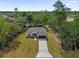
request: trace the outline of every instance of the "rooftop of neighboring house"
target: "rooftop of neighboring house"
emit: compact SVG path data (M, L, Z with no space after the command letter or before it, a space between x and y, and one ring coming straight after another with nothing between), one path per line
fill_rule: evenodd
M5 14L2 14L2 15L5 19L5 20L9 22L13 22L14 20L15 19Z
M74 17L77 15L69 15L66 20L68 22L73 22L74 21Z

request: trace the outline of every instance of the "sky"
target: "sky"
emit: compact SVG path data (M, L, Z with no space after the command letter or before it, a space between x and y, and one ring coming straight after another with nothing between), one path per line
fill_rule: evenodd
M19 11L35 11L46 10L50 11L54 10L53 3L54 5L57 0L0 0L0 11L13 11L15 10L13 9L17 7ZM71 8L74 12L74 10L79 11L79 0L61 0L64 5L65 3L65 6Z

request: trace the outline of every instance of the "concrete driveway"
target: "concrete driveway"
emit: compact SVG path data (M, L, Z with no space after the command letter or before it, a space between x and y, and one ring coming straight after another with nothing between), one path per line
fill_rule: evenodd
M36 57L37 58L52 58L53 56L48 52L47 41L45 40L41 40L43 39L39 40L39 51Z

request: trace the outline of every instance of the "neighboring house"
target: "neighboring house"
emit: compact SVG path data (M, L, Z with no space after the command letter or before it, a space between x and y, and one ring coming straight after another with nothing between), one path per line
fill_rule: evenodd
M75 15L69 15L66 20L68 22L73 22L74 20Z
M6 19L6 21L11 22L15 21L13 20L15 19L7 15L3 14L2 16Z
M27 37L31 37L36 38L34 37L41 39L39 38L46 39L47 39L47 32L45 28L41 27L31 27L33 28L29 28L26 33L27 33Z

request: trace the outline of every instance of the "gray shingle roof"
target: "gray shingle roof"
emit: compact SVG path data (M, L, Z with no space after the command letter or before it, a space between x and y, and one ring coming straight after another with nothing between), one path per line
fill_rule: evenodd
M47 35L47 32L45 28L43 27L33 27L31 28L30 28L27 30L27 34L37 33L37 35Z

